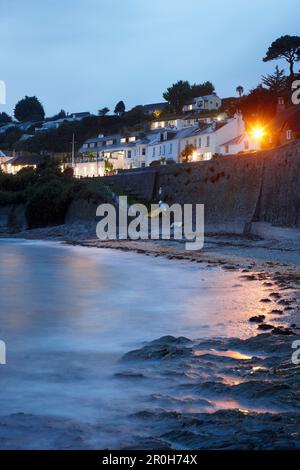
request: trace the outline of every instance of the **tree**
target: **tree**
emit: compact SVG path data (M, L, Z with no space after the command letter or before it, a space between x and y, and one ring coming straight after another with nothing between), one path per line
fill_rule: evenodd
M16 104L14 111L14 115L17 120L21 122L32 121L32 122L37 121L43 121L45 116L44 108L36 96L31 97L26 96L22 99Z
M280 59L285 59L289 65L290 73L290 78L293 79L294 75L294 64L300 60L300 36L292 36L286 35L282 36L273 42L272 43L263 59L264 62Z
M126 109L125 105L123 101L119 101L116 106L114 112L116 115L120 116L125 113L125 109Z
M214 93L215 89L213 84L209 81L206 81L200 84L195 84L191 85L191 88L190 97L193 98L209 95L213 93Z
M202 83L190 85L189 81L180 80L174 84L166 90L163 94L164 99L169 103L170 107L173 112L181 112L183 107L187 100L194 98L212 94L215 90L214 86L210 81L206 81Z
M98 116L104 116L108 114L110 110L109 109L108 107L105 107L101 109L98 112Z
M22 135L22 131L16 127L9 127L11 128L7 129L5 135L3 136L5 145L8 148L14 148L16 143L18 142Z
M276 66L274 74L270 74L262 77L262 83L271 91L278 96L284 94L288 89L288 81L283 69L279 69L279 68L280 67Z
M113 172L114 170L113 164L107 159L105 161L105 174L109 174Z
M180 161L184 163L190 162L192 160L193 154L193 153L197 151L197 149L194 145L190 144L188 144L182 151L180 155Z
M150 118L145 114L144 110L144 106L138 105L133 108L127 112L125 113L124 118L125 121L127 126L134 126L138 124L140 124L148 120Z
M12 118L6 113L5 112L1 112L0 115L0 125L2 124L6 124L12 122Z
M243 86L240 85L236 87L236 91L238 94L241 99L242 94L243 96L244 90Z
M266 88L259 84L256 88L250 90L249 94L241 97L239 101L239 108L242 112L243 116L247 123L253 124L253 122L258 121L263 123L268 121L274 116L276 112L277 98L272 91Z
M163 94L163 98L168 102L171 108L175 112L181 112L182 108L185 103L191 96L191 87L189 82L180 80L167 89Z

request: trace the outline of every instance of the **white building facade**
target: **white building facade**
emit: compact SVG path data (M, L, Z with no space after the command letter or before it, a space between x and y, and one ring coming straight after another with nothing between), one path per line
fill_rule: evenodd
M183 107L183 112L187 113L190 112L200 112L207 111L220 110L222 103L221 99L214 93L213 94L200 97L193 98L186 102L186 103Z
M148 166L155 162L156 164L173 161L178 163L182 160L181 154L188 147L193 145L190 161L202 161L209 160L215 155L227 155L258 150L258 144L252 140L246 132L242 114L238 113L232 118L228 119L211 119L204 121L179 118L169 121L153 121L150 132L144 133L120 134L108 136L100 135L96 138L87 140L80 149L81 158L76 162L74 172L76 177L86 177L101 176L105 174L106 164L109 163L114 171L138 168Z

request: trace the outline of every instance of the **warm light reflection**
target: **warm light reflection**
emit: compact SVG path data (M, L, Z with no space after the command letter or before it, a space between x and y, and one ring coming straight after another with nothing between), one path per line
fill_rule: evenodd
M194 351L194 355L199 356L209 354L217 356L229 357L230 358L240 360L248 360L252 359L252 356L240 353L241 352L229 350L225 351L218 351L214 349L210 349L212 350L206 350Z

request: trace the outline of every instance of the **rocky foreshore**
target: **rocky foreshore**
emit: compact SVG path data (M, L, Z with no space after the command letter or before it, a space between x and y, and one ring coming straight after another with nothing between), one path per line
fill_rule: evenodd
M163 337L125 355L121 360L122 374L118 374L121 381L155 380L157 384L157 392L142 398L144 408L130 417L140 425L140 429L147 429L147 435L138 437L124 448L152 448L159 444L160 448L187 449L300 449L300 366L291 363L292 350L290 337L266 334L261 334L248 340L230 339L219 339L192 341L186 338ZM295 336L292 340L299 340L300 336Z

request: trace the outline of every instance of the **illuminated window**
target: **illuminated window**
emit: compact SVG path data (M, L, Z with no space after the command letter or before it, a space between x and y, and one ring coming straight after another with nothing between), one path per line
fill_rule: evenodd
M286 135L286 139L288 140L292 140L292 131L291 130L287 130Z
M136 141L136 137L134 136L130 137L129 137L128 141L131 142L135 142Z

